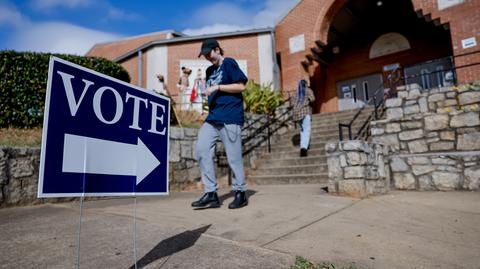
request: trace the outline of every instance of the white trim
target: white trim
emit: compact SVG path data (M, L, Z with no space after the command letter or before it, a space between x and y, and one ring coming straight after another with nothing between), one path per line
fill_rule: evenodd
M257 38L258 42L258 58L259 70L260 84L272 83L273 86L274 68L273 56L274 52L272 47L271 36L270 32L265 34L259 34Z
M168 84L168 46L163 45L161 46L156 46L146 52L147 59L146 68L146 88L151 90L155 89L159 87L159 82L156 75L160 74L163 75L165 80L165 84Z

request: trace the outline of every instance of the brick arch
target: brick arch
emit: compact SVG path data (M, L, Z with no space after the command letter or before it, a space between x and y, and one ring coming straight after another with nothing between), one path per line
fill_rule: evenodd
M314 40L319 40L326 44L327 44L328 40L328 32L331 24L335 16L348 1L349 0L325 0L322 4L319 0L319 4L321 4L325 7L318 15L316 21L313 31Z

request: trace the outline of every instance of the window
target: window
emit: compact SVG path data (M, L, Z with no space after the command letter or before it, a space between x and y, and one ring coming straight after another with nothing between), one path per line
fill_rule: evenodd
M357 101L357 97L356 84L352 84L351 87L351 91L352 89L354 102L355 104Z
M421 72L421 76L422 88L425 89L430 89L430 84L429 73L428 69L422 69Z
M362 86L363 84L363 88L365 99L365 101L368 101L369 99L368 85L368 81L363 81Z

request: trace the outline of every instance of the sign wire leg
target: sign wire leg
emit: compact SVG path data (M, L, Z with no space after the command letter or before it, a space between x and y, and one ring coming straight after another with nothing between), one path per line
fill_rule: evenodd
M134 235L133 239L134 257L135 269L137 269L137 259L136 242L136 214L137 202L137 198L138 197L134 196L134 231L133 235Z
M83 208L84 196L82 195L80 199L80 213L78 229L77 238L77 259L76 268L79 269L80 267L80 251L81 233L81 226L82 222Z

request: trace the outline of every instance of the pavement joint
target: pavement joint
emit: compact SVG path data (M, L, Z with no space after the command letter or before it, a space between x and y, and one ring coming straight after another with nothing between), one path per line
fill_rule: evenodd
M353 206L363 200L357 200L350 204L337 210L330 213L322 217L311 222L282 235L268 242L261 245L261 247L266 247L266 246L284 238L292 234L300 231L327 218L343 211Z

